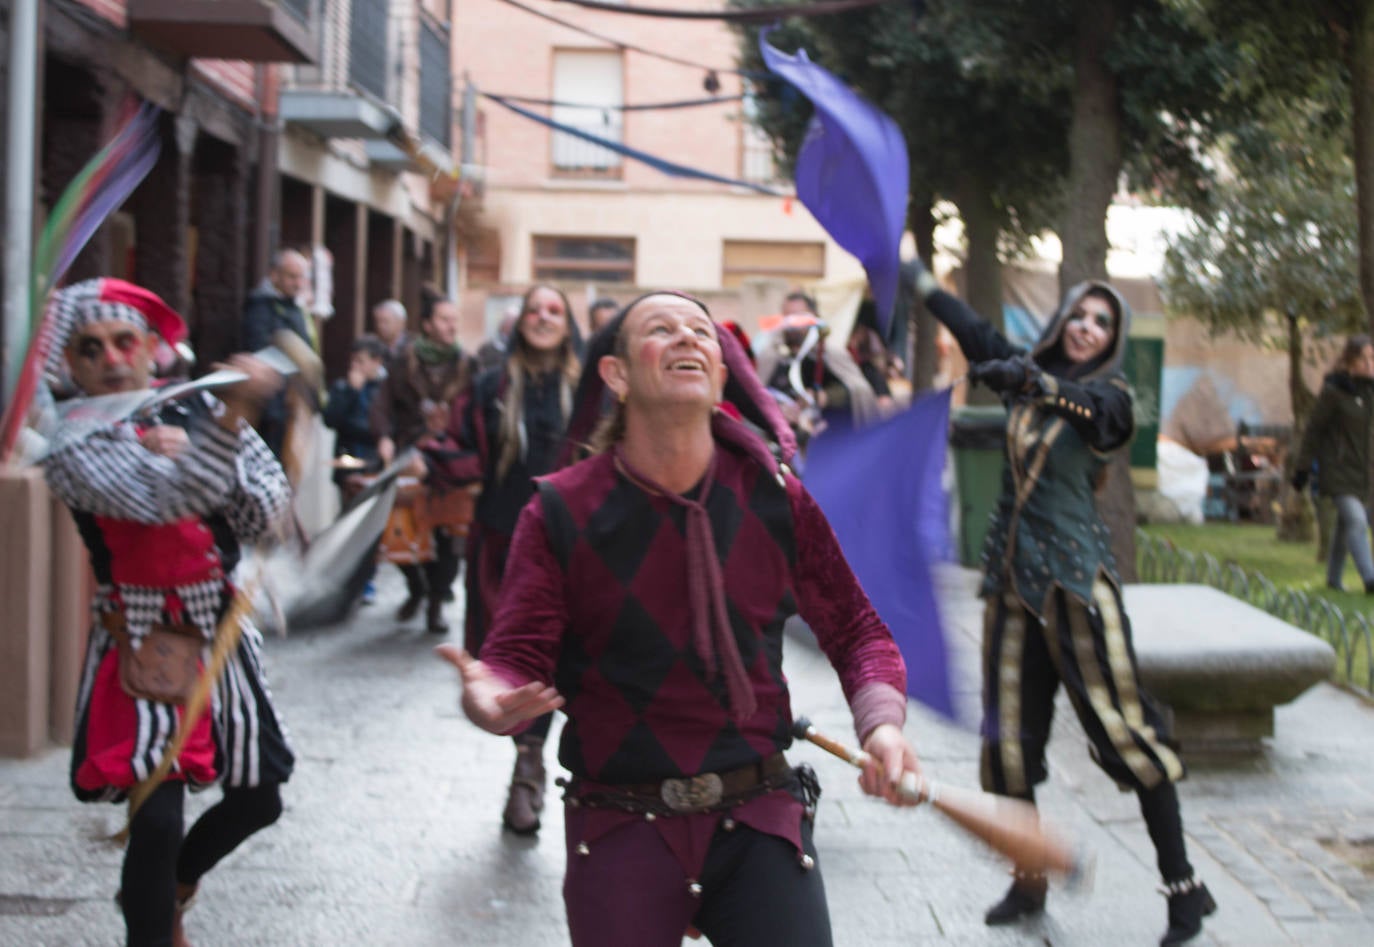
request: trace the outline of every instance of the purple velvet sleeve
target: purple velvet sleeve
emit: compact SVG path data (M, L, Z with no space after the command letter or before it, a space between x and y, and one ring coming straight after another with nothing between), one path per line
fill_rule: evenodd
M537 494L521 512L512 541L494 619L478 656L492 671L514 686L536 681L551 685L568 619L564 576L549 544L539 499Z
M903 658L883 620L876 613L844 557L840 545L818 505L800 483L790 476L787 480L795 527L797 562L794 575L799 614L810 626L819 644L838 673L844 693L855 716L856 729L861 739L879 723L892 723L900 727L905 719L906 670Z

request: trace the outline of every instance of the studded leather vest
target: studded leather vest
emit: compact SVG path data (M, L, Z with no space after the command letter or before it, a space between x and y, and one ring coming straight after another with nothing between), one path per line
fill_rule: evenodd
M1084 603L1091 600L1091 588L1099 570L1115 583L1120 583L1107 529L1096 510L1093 494L1111 456L1091 450L1067 420L1038 404L1024 402L1013 405L1008 417L1003 489L989 526L981 559L985 572L982 595L989 596L1012 592L1032 611L1042 615L1047 598L1056 584Z

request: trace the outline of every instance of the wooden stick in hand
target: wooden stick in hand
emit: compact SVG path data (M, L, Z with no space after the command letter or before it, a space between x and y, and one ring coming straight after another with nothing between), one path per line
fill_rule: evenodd
M1023 801L967 788L943 786L910 772L903 774L898 786L899 794L916 803L927 802L957 825L1012 861L1018 870L1030 874L1057 873L1074 879L1082 877L1085 865L1071 847L1057 838L1040 824L1035 807ZM870 758L866 752L854 749L820 732L804 717L798 717L793 726L794 736L812 743L857 767L863 767Z

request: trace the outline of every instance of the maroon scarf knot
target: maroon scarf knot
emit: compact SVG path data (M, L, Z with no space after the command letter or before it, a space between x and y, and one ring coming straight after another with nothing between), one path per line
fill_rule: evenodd
M722 570L716 552L713 532L705 503L709 496L716 472L718 452L713 452L696 499L692 500L662 487L635 469L617 445L614 459L628 475L644 487L686 509L686 540L687 574L693 645L705 668L708 681L714 678L717 667L717 654L725 676L732 717L738 722L750 719L758 707L729 621Z

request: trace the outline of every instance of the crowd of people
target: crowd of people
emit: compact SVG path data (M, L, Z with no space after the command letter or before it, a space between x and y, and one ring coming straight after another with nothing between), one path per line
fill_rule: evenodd
M804 617L839 677L864 752L862 789L894 804L910 804L898 785L921 771L905 728L906 667L889 630L867 599L819 507L793 472L807 438L876 420L893 410L889 358L876 331L857 331L849 346L832 343L809 295L789 295L778 327L755 344L690 295L658 290L625 304L597 299L583 330L568 298L553 285L532 285L476 355L460 345L457 305L427 296L410 334L404 305L386 299L322 401L323 420L335 431L334 478L345 506L388 468L398 474L397 502L359 589L362 605L373 602L375 563L395 563L407 585L396 619L445 636L453 587L466 560L462 643L437 648L459 673L462 707L473 724L514 741L515 761L500 823L520 836L539 832L547 781L543 745L560 710L567 856L564 896L573 944L677 947L684 935L703 935L716 945L830 945L832 938L813 827L820 790L814 772L787 760L793 714L781 665L784 622ZM292 485L281 464L294 404L263 350L287 332L314 346L313 322L296 301L307 275L304 256L283 250L244 313L240 381L54 441L46 477L76 518L98 579L70 775L78 799L132 802L119 897L130 945L187 944L181 918L206 871L276 818L294 761L262 670L261 639L244 607L247 548L289 522ZM1140 687L1119 581L1092 495L1106 457L1130 441L1131 398L1118 369L1130 311L1106 283L1075 288L1031 353L1018 350L917 267L916 290L1010 411L1006 483L985 556L987 601L982 778L986 790L1034 803L1057 688L1065 686L1104 771L1137 793L1168 895L1167 946L1191 939L1216 905L1187 860L1175 783L1184 773L1160 710ZM55 293L59 325L50 365L86 397L149 389L158 348L184 336L182 318L147 290L106 278ZM986 923L1009 924L1045 909L1046 878L1019 874ZM184 831L185 790L221 785L224 798Z

